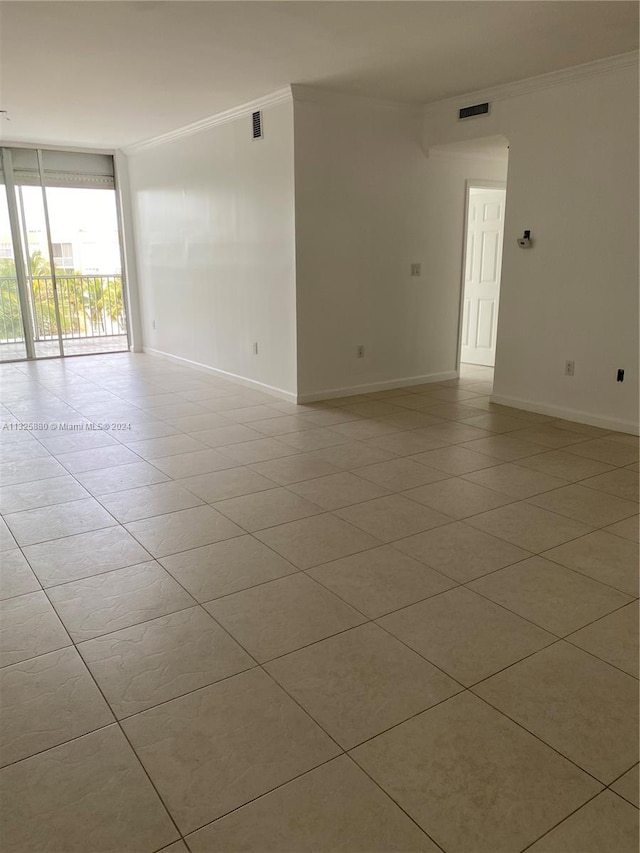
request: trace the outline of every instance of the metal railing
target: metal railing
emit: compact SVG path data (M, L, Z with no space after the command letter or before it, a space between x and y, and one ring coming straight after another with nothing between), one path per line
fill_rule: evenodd
M56 273L56 280L59 315L59 325L56 315L53 282L52 276L29 276L28 289L32 324L36 341L56 339L59 332L64 339L107 337L126 334L126 325L121 276L117 274L109 275L88 275ZM2 277L0 281L0 342L23 340L24 334L18 288L16 278Z

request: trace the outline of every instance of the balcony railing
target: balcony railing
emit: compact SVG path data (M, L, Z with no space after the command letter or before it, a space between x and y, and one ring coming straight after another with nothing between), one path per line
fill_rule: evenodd
M56 312L52 276L30 276L28 283L29 306L35 341L56 340L59 332L64 340L106 337L126 334L126 329L121 276L117 274L109 275L85 275L56 273L58 304L58 316ZM2 277L0 281L0 342L20 341L24 335L20 301L16 278Z

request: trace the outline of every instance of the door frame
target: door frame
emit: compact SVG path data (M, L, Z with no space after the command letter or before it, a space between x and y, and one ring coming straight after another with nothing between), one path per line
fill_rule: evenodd
M500 189L505 191L505 200L506 202L507 181L502 181L483 179L466 179L462 235L462 248L459 293L458 322L455 369L458 379L460 375L463 319L466 271L466 262L470 193L470 189ZM499 329L497 325L496 330L496 343ZM499 303L498 306L498 318L497 323L499 323ZM503 253L504 251L504 240L503 242Z

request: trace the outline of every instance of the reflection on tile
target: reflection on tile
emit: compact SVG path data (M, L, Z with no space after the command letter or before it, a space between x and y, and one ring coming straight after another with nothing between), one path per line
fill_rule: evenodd
M438 849L422 831L346 756L341 756L212 823L188 837L192 853L209 853L214 850L243 850L249 853L298 853L314 850L347 853L370 853L375 850L391 853L437 853Z
M281 485L286 485L332 474L337 473L340 469L323 460L314 458L308 454L299 454L299 455L287 457L280 459L257 463L252 466L253 470L259 474Z
M206 608L225 629L234 637L261 663L327 637L366 621L359 613L304 574L298 573L207 603Z
M48 600L44 592L34 592L0 602L0 666L4 666L31 658L71 645L71 641L63 625Z
M610 786L614 791L638 808L639 807L639 766L637 763L633 768L623 775L615 782Z
M591 529L583 524L526 503L515 503L469 518L468 524L504 540L535 553L542 551L589 533Z
M221 453L244 465L293 455L297 452L293 447L274 439L260 439L241 442L220 447Z
M621 468L584 480L581 485L631 501L638 501L639 495L638 476L638 471L633 471L627 468Z
M168 700L255 666L255 662L201 608L191 608L130 627L80 644L79 650L114 712L120 718L131 715Z
M167 481L168 477L151 464L143 461L138 461L129 464L89 471L76 474L76 478L93 494L99 496L103 494L125 490L140 486Z
M329 514L324 514L267 529L256 534L259 539L299 568L305 569L379 545L380 541Z
M540 557L534 557L479 579L470 584L470 588L547 630L561 636L565 635L622 606L631 600L628 595Z
M637 440L632 444L625 444L601 438L586 441L568 448L569 453L574 454L616 466L623 466L638 461L639 453Z
M185 478L228 469L235 467L238 463L212 449L193 452L178 454L172 456L153 459L153 466L173 479Z
M274 482L245 467L235 467L227 470L216 471L189 477L181 481L181 485L204 500L210 503L252 493L274 488Z
M500 673L473 688L479 695L571 760L606 784L614 780L636 761L638 753L637 721L638 681L568 643L561 641Z
M393 547L423 562L447 576L462 583L517 562L530 556L529 552L473 528L462 522L456 522L393 543Z
M26 547L23 552L44 588L147 561L149 554L120 526L71 536L51 542Z
M501 506L511 502L512 498L460 478L450 478L404 492L405 496L424 505L440 511L452 518L460 519Z
M544 557L637 597L638 591L638 547L631 542L605 531L596 531L587 535L545 552Z
M509 720L470 694L466 693L454 697L356 748L351 754L369 775L445 850L480 853L506 853L523 849L596 793L600 787L597 782Z
M335 511L339 517L383 541L388 542L406 537L450 522L450 517L399 495L391 495Z
M517 460L518 466L550 475L554 475L569 481L576 481L612 470L612 465L577 456L564 451L552 451Z
M164 556L209 544L243 534L243 530L208 505L166 514L127 524L126 529L154 556Z
M517 499L524 499L540 493L559 488L568 483L559 477L528 469L516 464L508 463L465 474L465 479L498 491Z
M451 580L390 546L375 548L319 566L308 571L309 575L370 618L375 618L451 588L454 584Z
M297 568L251 536L246 535L161 558L160 562L200 603L297 572Z
M628 673L637 678L638 674L638 609L636 603L631 603L600 619L566 638L572 643Z
M121 445L110 445L110 446L61 454L57 457L59 462L71 473L80 473L139 462L140 457Z
M124 721L125 731L181 831L190 832L324 762L338 754L339 749L319 727L262 671L255 669L158 706Z
M0 561L0 600L6 599L40 590L40 585L22 553L19 549L3 551Z
M413 488L447 478L447 474L408 458L399 458L356 469L358 477L364 478L393 491L399 491Z
M0 669L0 746L2 767L112 723L113 716L75 649L68 648L46 654Z
M467 687L553 642L555 638L548 633L467 589L459 587L381 618L379 624Z
M421 463L452 475L461 475L466 473L491 467L500 464L497 459L461 446L449 446L421 454L412 458Z
M50 506L68 501L73 501L89 497L88 492L70 475L23 483L12 486L1 486L0 491L0 511L4 514L22 511L44 506Z
M602 853L608 849L617 853L636 853L638 846L638 811L610 791L604 791L552 830L530 848L530 853L567 853L567 851L580 851L580 853Z
M379 497L388 494L387 489L349 472L343 472L324 477L318 478L290 486L290 490L327 510L336 509Z
M600 527L614 523L637 513L638 509L637 503L629 501L591 489L587 489L581 485L574 484L529 498L528 502L549 510L595 527Z
M129 522L193 507L202 504L202 500L191 492L175 483L167 482L121 491L101 496L100 500L104 507L121 523Z
M637 515L611 525L606 528L607 531L616 535L630 540L638 544L640 531L638 515Z
M344 749L349 749L460 691L458 684L374 624L366 624L319 642L267 664L266 669Z
M74 582L53 587L48 590L51 601L73 639L77 642L108 633L192 606L195 602L157 563L152 562L110 572Z
M89 498L81 500L9 514L6 521L19 545L27 546L94 530L115 526L117 522L94 498Z
M284 488L274 488L269 490L216 502L215 509L239 525L247 531L254 531L270 527L321 513L322 509L317 505L312 503Z
M12 853L31 853L36 850L46 853L83 853L89 849L110 853L150 853L172 842L178 835L158 796L119 729L114 725L77 739L0 771L0 806L3 816L3 843Z
M13 462L3 462L0 466L0 482L4 486L9 486L21 483L30 482L53 477L60 477L67 473L60 463L52 457L44 457Z

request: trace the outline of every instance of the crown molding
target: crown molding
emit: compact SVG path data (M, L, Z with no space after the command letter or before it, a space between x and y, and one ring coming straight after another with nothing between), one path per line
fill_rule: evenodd
M424 104L424 115L427 116L452 107L458 109L470 103L493 102L520 97L560 85L570 84L606 74L631 69L637 69L639 58L639 51L634 51L610 57L494 87L461 94L453 97Z
M164 134L126 146L121 149L126 155L133 155L157 146L169 143L201 132L214 127L232 122L249 115L253 112L275 106L283 103L292 102L292 94L291 87L287 86L270 94L184 126Z

